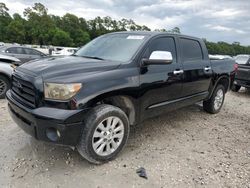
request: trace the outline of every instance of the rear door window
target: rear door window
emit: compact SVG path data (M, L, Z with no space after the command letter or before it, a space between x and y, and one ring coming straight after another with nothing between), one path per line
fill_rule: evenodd
M41 55L41 53L35 50L27 48L24 49L26 54L31 55Z
M20 54L25 54L24 50L22 49L24 48L16 47L10 47L12 48L8 48L6 51L7 53Z
M10 48L6 49L5 53L6 52L7 53L11 53L16 54L17 52L17 48L15 47Z
M203 59L203 55L201 47L199 42L195 40L182 38L180 40L181 51L182 53L182 57L184 61L201 60Z

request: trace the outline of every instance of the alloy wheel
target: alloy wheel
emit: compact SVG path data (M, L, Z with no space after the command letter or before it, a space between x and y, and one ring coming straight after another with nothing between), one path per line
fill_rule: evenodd
M102 156L107 156L115 152L121 143L124 137L124 125L121 119L117 117L113 116L112 116L105 119L100 123L99 123L94 132L92 140L92 146L96 154Z
M214 102L214 109L216 110L220 109L220 108L222 105L224 98L224 94L222 89L219 89L216 94Z
M3 82L5 81L0 79L0 95L4 94L6 92L7 86L6 82Z

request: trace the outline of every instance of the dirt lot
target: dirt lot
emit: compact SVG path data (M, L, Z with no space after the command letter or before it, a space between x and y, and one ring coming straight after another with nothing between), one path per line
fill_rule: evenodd
M127 146L115 161L99 166L92 165L80 157L78 153L66 147L57 146L37 141L26 134L15 125L8 114L5 100L0 100L0 187L127 187L233 187L250 188L250 93L243 89L240 93L228 93L226 97L225 105L221 113L214 115L210 115L202 111L200 105L195 105L145 122L141 125L132 129L131 135ZM148 180L138 177L135 170L140 167L145 167L148 176Z

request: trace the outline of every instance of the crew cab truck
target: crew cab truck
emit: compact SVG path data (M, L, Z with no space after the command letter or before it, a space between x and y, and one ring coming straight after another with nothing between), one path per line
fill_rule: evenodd
M76 147L80 154L90 162L98 164L112 160L122 149L125 145L129 136L130 126L138 124L145 120L179 108L203 101L204 110L213 114L218 113L223 105L225 94L230 87L234 77L234 60L222 60L210 61L205 44L201 39L187 36L155 32L119 32L104 35L97 38L78 50L74 55L66 57L53 57L26 63L18 67L13 74L11 88L7 93L8 105L10 113L15 122L24 130L39 140Z
M233 83L232 89L233 91L238 92L242 86L243 87L250 88L250 55L239 55L235 57L235 60L238 65L238 70L236 71L234 85Z

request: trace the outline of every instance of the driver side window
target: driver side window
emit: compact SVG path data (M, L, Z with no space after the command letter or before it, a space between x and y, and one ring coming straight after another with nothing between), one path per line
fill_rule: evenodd
M143 58L149 59L150 55L155 51L167 51L171 53L173 58L173 63L176 63L177 61L176 52L176 48L174 38L170 37L159 37L161 38L157 38L150 42L150 43L143 56Z

